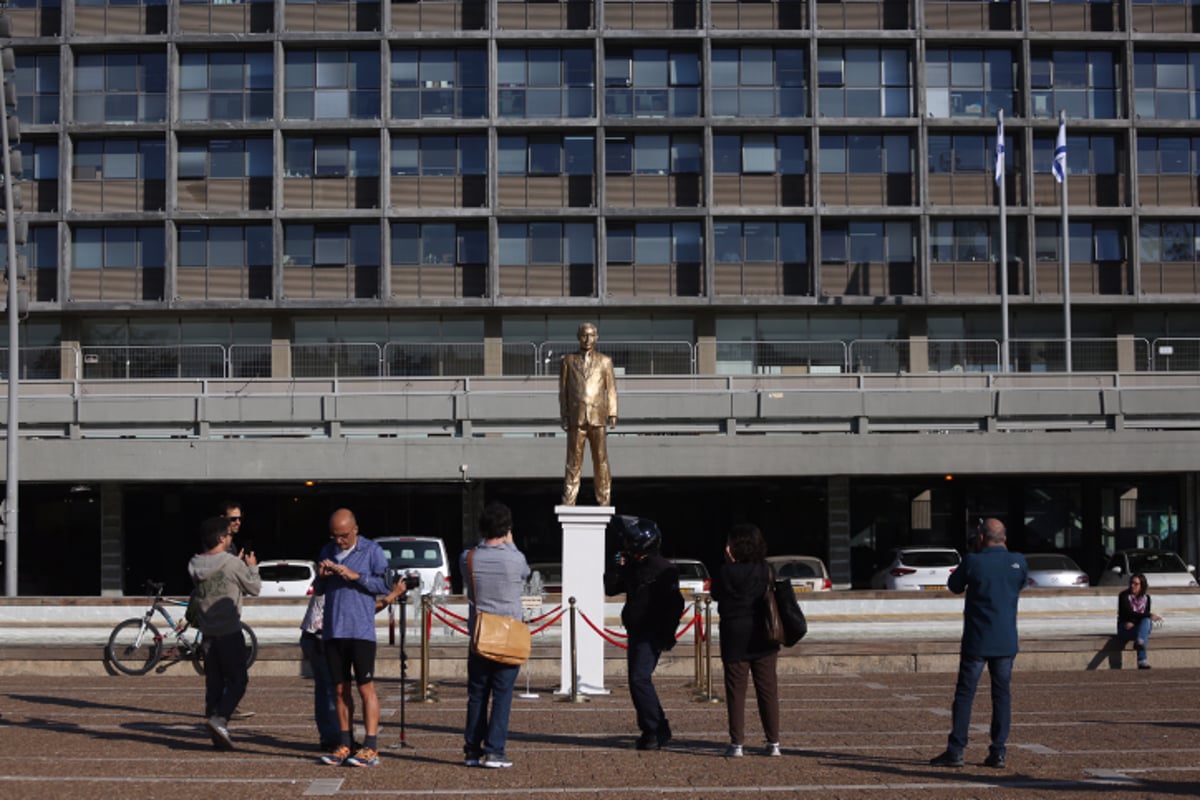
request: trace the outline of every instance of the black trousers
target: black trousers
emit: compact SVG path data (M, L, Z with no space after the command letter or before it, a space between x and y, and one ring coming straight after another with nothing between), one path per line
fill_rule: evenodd
M227 720L237 708L247 689L248 681L247 652L241 629L225 636L204 637L208 649L205 661L206 683L206 711L209 716L215 715Z

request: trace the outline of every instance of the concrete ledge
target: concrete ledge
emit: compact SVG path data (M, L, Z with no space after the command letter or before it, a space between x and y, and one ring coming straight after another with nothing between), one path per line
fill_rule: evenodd
M941 640L891 641L859 640L832 642L804 642L781 653L778 670L784 675L861 673L952 673L958 669L958 642ZM1094 635L1023 640L1017 668L1032 671L1076 671L1136 668L1131 645L1118 647L1111 636ZM103 646L53 645L23 645L0 648L0 676L62 675L92 676L112 674L103 662ZM1200 668L1200 636L1161 635L1151 638L1150 661L1155 668ZM251 671L252 676L291 676L305 674L298 645L260 645L259 657ZM466 643L432 647L430 655L430 676L434 681L465 679ZM526 669L533 678L556 681L560 673L558 643L538 644ZM657 674L674 678L695 676L692 643L684 642L662 658ZM398 647L388 644L381 638L376 672L383 678L399 679L400 669ZM625 670L623 653L614 647L606 648L605 675L622 678ZM408 675L411 680L420 676L419 645L415 641L407 645L409 658ZM197 675L189 663L175 663L167 669L166 675ZM719 673L720 663L715 646L712 653L714 672ZM142 678L120 678L131 680L153 679L153 673Z

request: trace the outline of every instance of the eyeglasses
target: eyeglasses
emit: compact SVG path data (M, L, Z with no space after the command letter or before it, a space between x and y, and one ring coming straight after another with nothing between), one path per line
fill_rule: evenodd
M230 516L225 518L231 522L231 523L235 522L240 523L244 517L240 516Z

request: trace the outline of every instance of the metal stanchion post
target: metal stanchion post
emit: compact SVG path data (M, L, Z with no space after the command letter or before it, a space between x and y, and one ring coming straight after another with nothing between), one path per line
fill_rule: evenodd
M713 694L713 681L711 652L712 634L712 619L711 596L706 594L704 598L705 612L704 634L705 652L705 694L702 699L711 703L719 702L718 698Z
M569 617L571 684L570 693L563 699L567 702L574 703L588 702L588 698L580 694L577 658L577 627L576 623L577 613L576 598L572 596L569 600Z
M433 595L422 595L421 602L420 627L421 665L420 702L429 703L437 702L436 692L432 688L431 682L429 678L430 662L430 651L429 632L432 616Z
M702 642L702 634L700 626L698 595L693 595L693 633L694 677L692 688L696 694L702 691L703 681Z

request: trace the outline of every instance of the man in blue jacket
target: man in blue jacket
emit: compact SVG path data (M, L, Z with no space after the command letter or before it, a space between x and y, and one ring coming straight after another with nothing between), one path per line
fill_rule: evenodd
M377 739L380 712L379 701L373 680L376 651L375 614L377 596L389 594L390 589L386 580L387 558L381 547L371 540L359 536L356 520L352 512L345 508L334 511L329 523L331 542L324 546L320 554L314 592L325 596L322 636L325 652L335 689L340 741L335 749L321 758L323 764L362 767L379 766ZM351 756L354 701L350 682L352 673L362 701L365 732L364 745Z
M1000 769L1006 766L1006 743L1010 729L1011 701L1010 683L1013 661L1018 650L1017 617L1019 594L1026 583L1028 569L1024 556L1006 550L1006 528L998 519L988 518L977 528L974 546L975 552L968 554L949 578L948 588L955 593L966 592L959 668L952 710L952 727L946 750L930 762L933 766L960 767L964 764L963 753L967 745L973 700L985 663L990 676L993 711L990 730L991 742L985 766Z

